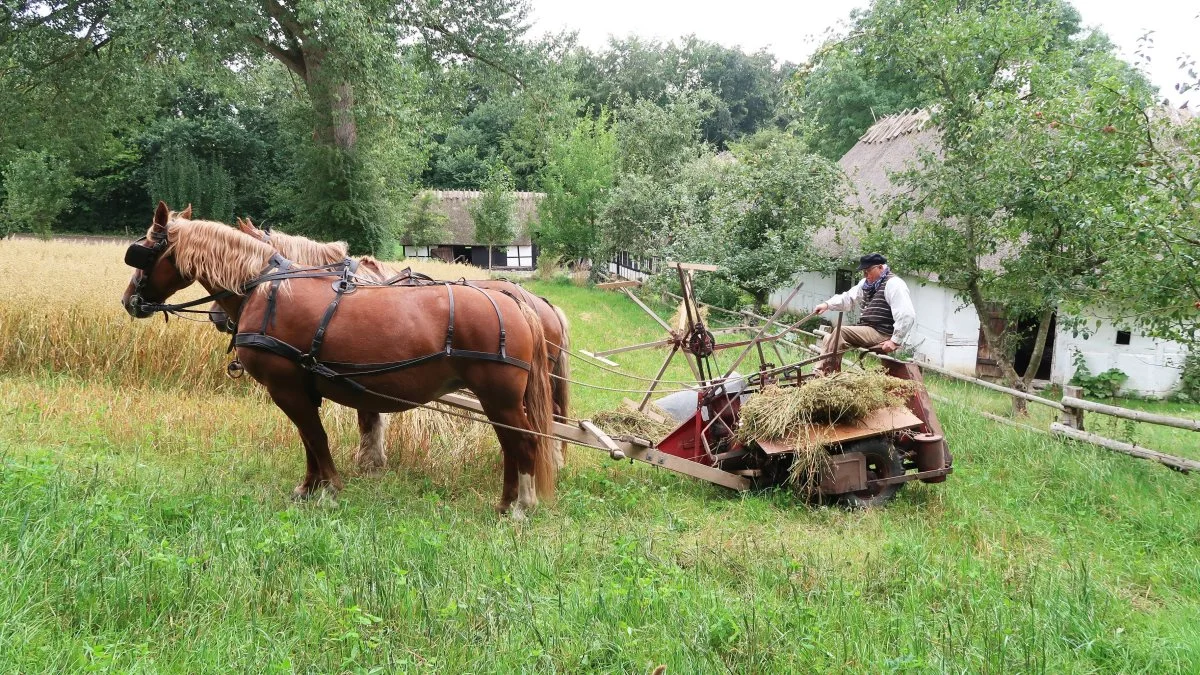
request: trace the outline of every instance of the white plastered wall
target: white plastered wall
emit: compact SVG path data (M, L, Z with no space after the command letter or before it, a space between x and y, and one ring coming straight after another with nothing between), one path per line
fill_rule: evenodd
M1092 374L1099 374L1114 367L1129 376L1124 385L1123 391L1149 397L1162 397L1170 394L1178 385L1186 348L1181 343L1151 338L1132 330L1128 345L1117 345L1118 327L1107 321L1101 321L1097 328L1095 316L1089 316L1087 320L1090 333L1087 337L1074 335L1068 327L1061 325L1057 328L1051 381L1061 385L1068 382L1075 373L1074 352L1080 352Z

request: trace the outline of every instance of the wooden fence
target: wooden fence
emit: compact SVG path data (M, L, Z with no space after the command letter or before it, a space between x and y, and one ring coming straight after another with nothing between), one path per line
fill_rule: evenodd
M1032 403L1052 408L1060 412L1059 421L1050 424L1048 430L982 411L976 411L988 419L1034 432L1068 438L1139 458L1155 461L1182 472L1200 471L1200 462L1164 453L1134 444L1108 438L1086 430L1084 423L1084 411L1140 422L1200 432L1200 420L1195 420L1139 411L1088 401L1081 398L1081 388L1069 385L1064 386L1064 395L1061 402L1042 397L924 363L913 362L921 368L949 378L967 382L1026 400ZM932 398L945 402L951 402L946 398L930 394ZM797 331L813 337L824 337L820 334ZM896 360L891 357L875 354L878 358ZM809 346L810 350L816 351L816 346Z
M988 419L1032 431L1073 439L1139 458L1153 460L1185 473L1200 469L1200 462L1168 454L1133 444L1104 437L1086 430L1084 424L1084 411L1146 423L1196 431L1200 431L1200 421L1133 410L1089 401L1079 398L1081 391L1079 387L1066 385L1062 402L1055 401L922 363L917 363L924 370L929 370L950 378L969 382L1060 411L1059 421L1051 423L1048 430L982 411L976 411ZM943 397L934 397L944 402L950 402Z

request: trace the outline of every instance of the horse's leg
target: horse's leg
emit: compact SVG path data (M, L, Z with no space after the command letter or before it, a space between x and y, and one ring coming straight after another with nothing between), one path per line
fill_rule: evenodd
M504 481L500 500L496 508L499 513L510 513L515 520L522 520L537 504L537 499L534 478L534 464L537 445L536 437L516 430L494 426L502 449ZM512 400L501 402L494 399L484 400L481 396L481 404L490 421L526 430L532 429L521 407L512 405Z
M374 470L386 467L387 458L386 456L385 441L388 419L379 413L367 412L359 410L357 415L360 432L360 445L354 456L354 460L361 469L368 470Z
M318 489L326 489L333 497L344 485L338 474L329 450L328 439L319 416L319 407L309 396L305 387L297 386L269 390L272 399L297 427L304 445L306 454L306 474L301 483L297 485L293 492L294 499L308 499Z

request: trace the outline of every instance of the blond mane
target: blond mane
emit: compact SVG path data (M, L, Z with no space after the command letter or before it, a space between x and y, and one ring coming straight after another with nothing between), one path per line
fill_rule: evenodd
M238 220L240 230L259 240L267 243L286 258L300 265L323 265L337 263L349 257L347 244L341 241L325 243L315 241L303 236L289 234L273 229L268 235L247 220ZM358 258L361 265L357 273L361 277L375 281L384 281L400 272L396 268L368 255Z
M219 222L176 218L168 222L168 246L166 253L174 253L176 267L184 277L204 280L215 288L237 292L246 283L260 274L274 251L272 247Z
M282 255L297 264L317 266L341 262L348 257L348 245L342 241L325 243L315 241L299 235L293 235L273 230L269 235L269 244Z

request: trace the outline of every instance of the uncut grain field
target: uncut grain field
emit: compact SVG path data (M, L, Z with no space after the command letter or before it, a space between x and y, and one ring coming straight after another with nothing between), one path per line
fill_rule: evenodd
M1137 460L995 424L977 415L977 410L1003 411L1003 399L954 383L929 383L952 402L937 406L955 459L955 472L944 485L909 484L887 509L859 512L806 505L785 489L739 495L641 465L611 462L589 449L572 450L556 499L523 524L496 517L499 452L488 428L425 411L396 416L389 430L387 471L360 474L349 460L358 441L353 414L328 403L321 410L347 487L335 500L292 503L289 491L303 471L303 451L291 425L250 380L225 377L227 339L202 322L129 319L118 303L130 273L122 264L123 245L3 240L0 244L0 661L0 672L448 672L648 672L664 664L668 673L895 672L1200 672L1200 479ZM626 298L559 280L528 284L570 316L574 348L592 351L659 338L661 329ZM613 407L632 393L576 387L572 394L577 418ZM636 388L642 383L574 361L574 378L611 389ZM617 359L628 373L653 374L663 354L645 350ZM445 278L484 277L483 269L448 267L420 271ZM1183 432L1162 439L1179 453L1195 451L1196 441ZM1169 414L1200 417L1200 408L1156 403Z

